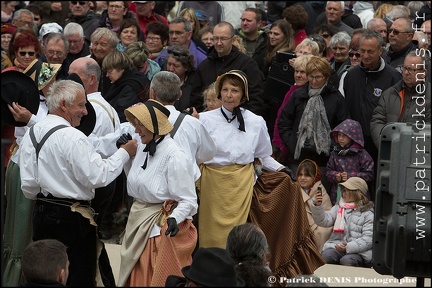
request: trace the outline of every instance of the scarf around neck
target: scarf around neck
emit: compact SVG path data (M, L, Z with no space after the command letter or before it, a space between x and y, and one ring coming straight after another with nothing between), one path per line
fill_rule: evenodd
M309 93L308 91L309 98L300 121L297 134L298 138L293 159L299 159L303 147L307 139L311 139L315 142L316 152L319 154L324 153L329 156L331 142L330 135L331 129L328 120L323 100L321 96L321 93L324 87L326 87L327 83L319 89L315 89L309 88Z
M236 107L235 107L232 114L234 116L231 118L229 118L224 111L222 107L220 108L221 110L221 112L228 123L231 123L236 117L239 123L239 127L238 129L244 132L245 132L245 125L244 120L242 115L241 110L239 106L238 106Z
M357 208L357 207L354 202L350 202L348 203L344 202L343 198L341 198L339 202L339 209L337 213L336 220L335 220L333 232L337 232L342 233L344 232L345 222L345 210L348 209L353 209Z

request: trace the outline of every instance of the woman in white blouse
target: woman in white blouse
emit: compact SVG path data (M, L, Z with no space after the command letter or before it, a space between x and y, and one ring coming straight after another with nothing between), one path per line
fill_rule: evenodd
M218 77L215 86L216 93L222 101L222 108L200 113L199 118L210 134L216 144L216 153L214 158L201 165L201 178L196 182L200 192L199 231L199 247L218 247L225 248L227 236L231 229L235 226L246 222L249 212L252 199L253 187L256 178L254 171L254 159L258 158L262 159L262 168L271 171L277 171L284 170L284 166L272 158L272 148L266 124L263 118L240 106L248 100L248 82L245 74L238 70L232 70Z
M126 226L124 238L122 242L120 271L118 283L118 287L127 286L164 286L167 275L181 275L181 268L192 263L192 253L197 243L197 231L192 222L192 217L197 211L198 206L195 185L193 164L185 153L168 134L174 128L168 119L170 112L159 101L149 100L144 103L137 104L125 110L125 115L128 121L135 127L135 131L141 139L135 158L128 163L125 167L128 194L134 198ZM151 89L157 90L155 82L151 83Z

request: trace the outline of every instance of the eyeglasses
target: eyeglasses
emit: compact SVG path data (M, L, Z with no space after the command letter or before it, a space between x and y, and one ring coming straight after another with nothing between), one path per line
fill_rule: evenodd
M234 35L230 37L213 37L212 40L216 43L220 42L218 41L225 42L233 38L234 36Z
M323 76L312 76L308 75L309 82L310 81L314 81L312 80L320 81L325 77Z
M159 37L146 37L146 40L153 42L159 41L161 38Z
M77 5L79 2L79 5L83 6L87 4L87 2L85 1L71 1L69 2L73 5Z
M45 53L51 56L58 55L56 56L61 57L63 56L63 52L59 51L58 51L49 50Z
M328 34L321 34L322 37L326 39L330 37L332 37Z
M392 34L396 36L399 35L401 33L413 33L411 32L405 32L394 29L390 29L388 30L388 34L394 33Z
M416 72L416 71L423 70L423 68L413 68L402 65L397 66L400 68L402 72L407 72L408 74L412 74Z
M124 6L116 5L109 5L108 8L112 10L116 10L114 9L118 10L126 8Z
M355 56L356 58L360 58L360 53L358 52L349 51L348 55L350 56L348 57L352 57Z
M170 49L167 50L168 54L171 54L177 57L184 57L188 56L188 53L186 52L180 52L174 51Z
M32 52L25 51L21 51L20 50L19 55L23 57L27 55L27 54L32 57L33 56L34 56L36 52L30 51Z

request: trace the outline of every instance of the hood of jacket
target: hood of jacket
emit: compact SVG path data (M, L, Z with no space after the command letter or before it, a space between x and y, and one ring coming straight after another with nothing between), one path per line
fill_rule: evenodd
M337 136L338 132L340 132L348 136L354 142L363 148L364 148L364 144L363 133L362 128L359 122L351 119L347 119L343 121L338 125L331 131L331 136L333 140L337 143Z

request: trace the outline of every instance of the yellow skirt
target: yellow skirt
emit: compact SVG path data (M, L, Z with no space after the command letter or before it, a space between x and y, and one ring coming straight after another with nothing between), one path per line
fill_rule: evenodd
M235 164L226 166L200 165L201 177L197 182L197 186L200 191L199 220L198 231L199 243L199 247L216 247L225 248L227 236L234 226L246 223L248 217L253 194L254 176L253 163L245 165L239 165Z

